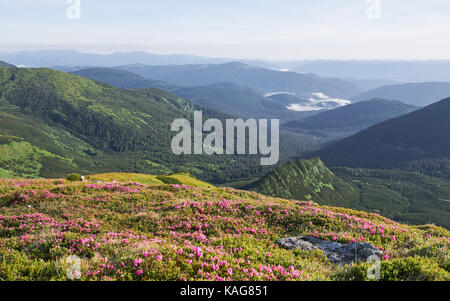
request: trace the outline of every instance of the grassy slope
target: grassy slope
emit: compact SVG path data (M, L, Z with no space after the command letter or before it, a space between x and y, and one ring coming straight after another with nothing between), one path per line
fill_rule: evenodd
M336 177L319 159L301 160L294 161L280 167L258 180L243 188L253 190L263 194L292 199L312 201L330 205L348 206L359 197L359 192L357 188Z
M366 280L367 262L342 267L329 264L321 252L291 251L278 248L274 241L279 238L294 235L312 235L325 239L349 243L352 239L372 243L384 251L381 272L382 280L450 280L450 272L448 231L434 226L410 226L398 224L378 215L340 208L322 207L312 203L283 200L228 188L202 188L183 185L145 185L133 183L114 183L76 182L66 183L62 180L0 180L0 280L66 280L67 256L75 255L81 258L81 280L88 280L288 280Z
M162 175L160 176L143 174L123 173L108 173L106 174L102 174L90 175L86 177L88 180L97 181L110 182L115 181L119 182L130 181L134 182L148 185L163 184L183 184L192 186L203 187L213 187L211 184L198 180L190 175L189 173L174 173L167 175Z

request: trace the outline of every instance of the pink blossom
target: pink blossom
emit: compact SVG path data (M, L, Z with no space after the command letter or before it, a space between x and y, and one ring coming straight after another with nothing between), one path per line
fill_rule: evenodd
M227 269L227 273L230 277L231 276L233 275L233 271L231 267Z
M139 258L134 260L134 265L135 267L142 263L142 259Z

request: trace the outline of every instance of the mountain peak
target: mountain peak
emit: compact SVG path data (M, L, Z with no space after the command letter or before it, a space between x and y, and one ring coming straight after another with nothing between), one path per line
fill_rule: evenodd
M299 159L282 166L258 180L248 185L245 189L252 190L267 195L299 200L316 202L342 206L356 198L359 192L356 188L336 177L318 157L309 160L303 159Z

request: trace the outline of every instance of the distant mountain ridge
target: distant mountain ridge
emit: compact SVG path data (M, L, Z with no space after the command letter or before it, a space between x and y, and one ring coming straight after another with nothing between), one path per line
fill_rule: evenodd
M292 71L304 73L312 72L322 76L329 77L347 78L370 79L377 78L405 82L425 82L450 81L450 60L356 60L317 60L299 63L297 67L291 67Z
M395 85L390 85L381 87L351 98L352 101L360 101L375 98L395 99L411 105L420 106L426 106L432 103L448 97L450 97L450 82L427 82L425 83L410 83Z
M135 64L158 65L171 65L200 64L226 63L237 59L205 57L193 55L175 54L164 55L145 52L141 51L129 52L118 52L109 54L86 53L73 50L56 49L54 50L38 50L10 52L0 52L0 59L11 62L19 66L32 67L74 66L94 66L109 67L121 65ZM265 68L278 69L276 65L262 60L242 59L237 61Z
M332 78L325 78L309 74L300 74L293 72L281 72L252 66L235 62L220 64L196 65L145 66L141 65L119 66L117 68L135 73L148 79L165 81L174 84L182 86L206 86L222 82L229 82L235 84L252 88L262 93L277 92L288 92L295 93L299 96L306 94L319 92L334 97L350 97L361 93L363 91L355 85L340 79Z

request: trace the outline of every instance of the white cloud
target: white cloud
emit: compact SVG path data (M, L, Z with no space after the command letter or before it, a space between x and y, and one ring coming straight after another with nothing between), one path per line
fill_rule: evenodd
M269 92L267 93L266 93L262 96L267 97L268 97L276 95L284 94L289 95L295 95L295 93L289 92Z
M350 104L352 101L343 99L336 98L332 98L322 93L318 92L316 93L311 93L311 97L307 99L301 103L297 103L291 104L286 108L292 111L302 112L307 111L311 111L328 110L344 106Z

